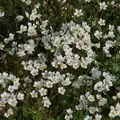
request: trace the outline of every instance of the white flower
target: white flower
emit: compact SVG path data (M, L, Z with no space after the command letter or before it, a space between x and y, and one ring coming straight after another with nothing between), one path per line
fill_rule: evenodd
M78 41L80 42L76 42L76 48L80 50L82 49L82 46L84 46L84 42L81 40Z
M15 91L16 90L17 90L20 84L19 80L15 80L13 83Z
M3 92L1 95L2 99L7 100L10 96L10 94L6 92Z
M13 111L10 107L7 112L9 115L13 115Z
M42 85L41 81L36 81L35 83L34 81L33 87L37 88L41 88L42 86Z
M119 111L120 111L120 103L117 103L115 107L116 110Z
M117 96L112 96L112 99L115 100L117 99Z
M0 43L0 50L3 50L5 46L4 44Z
M115 36L113 31L109 31L108 36L108 37L112 38L116 37Z
M95 30L94 36L98 39L100 39L102 36L102 32L100 32L97 30L96 32Z
M25 32L27 30L27 26L22 25L21 24L20 29L21 32Z
M105 44L107 48L109 48L113 46L113 41L108 40L108 42L107 40Z
M25 56L25 51L20 49L19 50L17 53L17 55L21 57L24 56Z
M103 3L99 3L100 7L100 10L106 10L107 6L105 2L101 2Z
M111 5L114 5L115 3L115 1L113 1L115 0L111 1Z
M82 9L78 10L79 9L75 9L74 15L78 17L79 17L83 15Z
M66 91L63 87L59 87L58 89L58 93L61 93L59 94L64 95L65 91Z
M91 0L84 0L87 2L91 2Z
M104 90L104 85L102 81L97 82L94 86L94 90L98 90L96 91L101 92Z
M1 99L0 101L0 105L1 107L5 107L5 104L8 102L4 99Z
M92 116L87 115L84 119L85 120L92 120Z
M41 96L43 96L47 95L47 89L41 88L39 91Z
M38 69L40 68L40 63L35 62L34 65L35 68Z
M0 17L2 17L6 14L5 13L0 11Z
M102 118L102 116L97 114L95 116L95 120L101 120Z
M20 31L17 31L17 33L22 33L26 31L27 31L27 26L21 25L20 27Z
M98 105L99 103L99 106L103 106L107 103L107 99L103 98L99 101Z
M38 75L38 69L32 69L32 71L30 73L34 76Z
M23 2L27 4L28 5L32 4L31 3L31 0L20 0Z
M17 98L9 98L8 100L8 104L14 107L15 107L18 102L16 99Z
M7 119L10 115L8 113L5 113L4 115Z
M25 2L27 0L22 0L20 1Z
M120 98L120 91L118 94L117 92L117 97Z
M20 100L24 100L24 94L19 92L17 96L17 99Z
M4 42L7 44L14 39L14 34L10 33L8 38L6 38L5 37Z
M37 32L35 28L37 27L31 26L28 27L28 31L27 35L30 36L36 36L37 34Z
M28 44L24 44L24 50L27 51L28 54L32 54L34 52L35 44L33 40L32 39L28 41L30 43Z
M90 107L89 110L90 113L93 114L96 112L96 108L94 107Z
M13 40L15 35L11 33L9 35L9 40L12 41Z
M19 21L21 21L24 17L21 15L19 15L15 18Z
M46 97L43 97L43 99L44 107L50 108L49 107L51 104L50 100Z
M38 95L37 96L38 93L33 90L34 91L30 92L30 94L32 98L36 98Z
M117 116L120 116L120 110L117 111Z
M81 63L80 63L82 68L87 68L88 63L87 62L82 56L81 58Z
M114 25L109 25L109 30L112 31L114 30Z
M10 85L9 84L8 91L13 92L15 89L15 87Z
M97 94L96 97L99 101L102 97L101 95Z
M117 111L113 110L111 110L109 114L110 115L108 116L113 118L117 116Z
M53 82L49 81L46 82L46 87L48 88L52 88L53 86Z
M94 68L90 71L92 72L92 77L97 78L99 78L101 74L101 71L98 71L98 68Z
M26 0L26 4L29 5L32 3L31 0Z
M101 19L97 22L101 25L99 26L105 26L105 20Z
M89 95L87 99L91 102L94 102L95 100L94 96L93 95Z
M111 111L112 110L115 110L114 106L110 106Z
M68 114L72 114L74 112L70 109L72 108L70 108L66 110Z
M49 107L51 104L51 102L49 101L44 101L44 107L50 108Z
M65 86L67 86L71 84L70 78L66 78L66 79L62 81L62 85Z
M120 26L118 26L117 30L120 32Z
M70 120L70 116L66 115L65 116L65 120Z

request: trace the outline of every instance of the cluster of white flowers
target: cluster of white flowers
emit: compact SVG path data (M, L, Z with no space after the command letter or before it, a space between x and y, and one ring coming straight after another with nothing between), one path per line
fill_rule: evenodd
M116 105L114 106L110 106L110 110L109 115L110 118L114 118L118 116L119 118L120 114L120 103L116 101L119 100L120 98L120 92L118 92L117 95L112 97L114 101L115 102L116 102Z
M112 46L113 48L114 42L109 40L107 42L106 40L105 47L103 47L103 51L105 52L106 56L111 57L113 55L111 55L109 50Z
M93 82L93 80L94 78L89 76L83 75L79 76L78 77L76 80L76 81L73 82L72 85L74 88L80 88L80 87L85 85L87 86L91 86ZM87 83L88 84L86 84L86 83Z
M48 90L46 89L52 89L54 85L60 83L58 84L62 84L60 85L64 87L58 87L58 93L62 95L64 95L66 90L65 90L64 86L65 87L71 84L71 79L75 78L74 77L73 75L68 73L66 74L60 74L60 72L56 71L58 72L53 72L45 70L46 71L42 72L42 76L41 80L37 81L34 82L33 86L35 90L34 89L31 93L30 91L30 94L32 98L37 98L40 93L41 98L42 96L43 98L44 107L48 107L52 104L51 103L48 97L47 96L47 92Z
M25 70L31 71L30 72L33 77L34 76L38 75L39 70L43 71L43 70L47 68L47 66L45 62L48 60L46 59L44 54L40 53L42 54L38 54L38 59L34 60L35 61L31 60L25 62L24 60L21 64L23 65L24 69Z
M34 51L36 46L34 42L34 40L30 39L27 44L19 44L18 47L17 52L18 56L20 56L21 57L26 55L27 54L32 54Z
M19 82L20 79L19 78L15 78L17 77L12 74L9 74L5 72L1 73L0 74L0 83L4 89L5 86L6 88L6 84L10 82L10 81L14 83L14 87L17 89L20 83Z
M6 108L7 105L10 105L10 107L6 113L3 115L6 117L10 117L8 116L13 115L13 111L11 107L16 107L16 106L20 100L24 100L24 93L16 92L14 94L14 91L17 91L19 89L20 85L20 79L15 77L14 75L10 74L3 72L5 73L0 74L0 76L1 84L3 88L7 87L7 91L5 91L1 93L0 104L0 109ZM10 84L11 82L11 85L7 86L7 84Z
M7 119L10 115L13 115L13 110L11 108L9 109L8 110L4 115Z
M98 81L94 86L94 90L99 91L97 92L108 91L111 90L109 88L113 85L112 80L113 82L113 76L106 72L103 72L102 76L104 77L103 81Z
M26 15L30 20L31 21L35 21L36 19L40 19L41 15L39 14L38 14L37 10L39 9L40 5L41 4L36 4L33 10L32 10L31 14L28 14L26 11Z
M95 117L95 119L101 120L102 116L97 114L100 113L100 109L107 104L107 100L108 102L107 98L101 96L103 95L100 94L102 91L104 95L104 91L108 91L111 89L109 89L112 85L112 83L114 76L110 75L109 73L105 72L102 73L102 72L97 69L99 68L93 68L91 71L93 79L94 80L101 78L99 77L103 78L103 81L100 81L96 82L95 86L94 84L94 90L95 90L99 93L95 95L94 95L89 92L86 92L85 95L80 95L79 103L80 104L76 105L76 110L88 110L90 114L94 114L97 113ZM92 119L92 116L87 115L85 119L85 120L89 120L89 119L93 120ZM97 108L95 104L95 107L94 104L92 104L93 102L97 102ZM91 104L93 105L91 107L90 103ZM83 77L80 78L83 79ZM115 96L114 97L115 99Z
M108 70L104 68L104 63L103 66L100 60L99 62L99 54L105 54L105 57L112 57L111 49L114 48L116 42L115 37L115 31L116 26L107 23L105 18L101 14L100 18L95 21L97 27L93 28L92 23L84 21L76 22L76 18L78 20L84 16L84 9L74 9L74 12L70 22L65 23L61 23L59 30L54 30L53 26L49 25L51 21L42 18L42 14L39 13L40 3L34 5L33 10L29 11L30 12L25 11L25 16L19 15L16 16L17 21L20 25L15 34L10 33L8 37L3 40L0 44L0 50L7 52L13 57L15 55L19 60L18 64L21 63L20 67L19 74L15 76L13 74L5 72L0 73L0 84L2 89L0 95L0 110L4 108L7 109L4 116L8 118L10 116L14 114L14 109L18 105L19 101L24 102L26 98L33 99L37 99L42 98L43 107L50 108L52 104L52 99L50 95L49 95L53 89L53 92L61 97L66 96L68 97L72 95L75 100L75 106L69 107L68 108L64 117L65 120L69 120L73 118L73 111L79 111L83 110L87 111L88 115L83 120L101 120L103 116L101 110L105 105L109 104L106 95L114 85L115 77ZM120 116L120 105L118 102L114 108L114 106L110 107L109 117L113 117ZM98 4L101 13L110 6L103 1ZM30 0L20 0L24 3L29 5L33 2ZM116 93L118 94L112 98L113 101L120 97L120 93ZM25 25L21 22L25 18L29 19ZM91 4L92 0L85 0L83 1ZM117 27L117 32L120 33L120 26ZM4 15L0 11L0 17ZM106 29L106 31L103 30Z
M95 57L95 53L92 49L93 46L98 48L100 47L99 43L95 43L95 44L91 42L91 39L89 34L90 30L90 26L85 22L83 22L81 26L78 24L73 23L75 22L70 22L72 23L64 24L63 25L61 29L60 33L54 33L52 37L49 33L48 35L43 37L42 40L42 41L45 45L45 49L53 49L54 54L54 58L52 63L51 63L53 67L58 68L64 69L67 68L67 65L73 67L74 69L78 69L81 65L82 68L87 68L87 65L93 62ZM85 58L81 55L83 54L75 54L73 51L73 47L72 49L71 44L72 46L73 44L78 51L83 51L86 53L83 53L88 55ZM64 52L65 56L62 55L62 52ZM46 39L49 39L49 41L47 40L46 42ZM47 45L50 44L49 46Z
M109 117L111 118L114 118L118 116L120 116L120 104L118 102L115 107L113 106L110 107L111 111L110 109Z
M49 108L49 107L51 104L50 99L49 101L48 97L43 97L44 108L45 107Z
M5 38L4 41L7 45L10 41L14 40L14 34L10 33L8 38Z

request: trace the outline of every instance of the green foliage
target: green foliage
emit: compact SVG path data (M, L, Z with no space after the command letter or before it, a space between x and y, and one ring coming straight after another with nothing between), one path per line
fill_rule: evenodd
M103 28L103 32L106 32L109 24L116 25L114 26L120 25L120 7L109 7L106 12L100 12L98 7L96 4L101 1L99 0L93 0L90 4L82 2L84 1L82 0L68 0L64 4L60 3L56 0L46 0L46 4L44 6L44 0L39 0L40 4L41 8L40 6L39 13L43 14L42 19L47 19L51 22L49 22L49 26L52 26L54 31L58 31L61 26L62 23L66 23L71 21L72 20L76 22L77 23L81 23L81 21L85 21L89 24L92 24L91 28L93 33L96 29L100 29L98 25L96 25L98 21L101 17L105 18L106 22L106 27ZM50 110L47 110L42 107L41 103L41 99L31 101L30 102L28 98L24 103L21 102L16 110L14 117L16 118L12 120L64 120L63 116L65 111L64 108L73 107L77 103L72 101L78 100L77 93L83 94L83 91L92 91L91 89L86 86L86 87L80 89L80 92L76 89L69 91L69 95L63 96L65 97L58 95L54 96L55 92L50 92L51 100L53 101L53 105L52 105ZM38 1L38 0L32 0L32 5L29 6L29 7L19 0L0 0L0 9L5 12L5 17L0 19L0 35L1 33L0 39L1 41L5 40L3 38L8 36L10 32L15 33L13 32L17 31L21 23L17 22L16 20L16 16L19 15L25 15L25 11L31 12L31 11L33 7ZM105 45L101 42L102 47L97 51L98 54L97 59L101 65L100 67L104 70L108 70L117 77L114 88L118 89L113 91L115 93L119 91L120 91L120 54L118 53L120 45L120 33L116 32L115 33L119 35L117 35L117 41L116 45L114 49L111 49L111 54L114 56L111 58L107 58L103 52L101 48ZM10 71L16 75L17 76L22 77L29 73L24 73L24 72L20 64L23 59L27 60L29 58L33 58L37 56L28 55L27 57L19 59L17 56L12 56L7 53L9 50L7 46L6 51L0 51L0 72L7 71L5 72L10 72ZM84 13L84 17L80 18L73 19L73 13L75 9L75 8L82 9L83 9ZM88 115L83 111L81 112L75 112L73 120L84 120L84 116ZM25 42L27 37L23 35L20 40L19 42ZM32 22L26 18L22 23L22 24L26 24L28 22ZM37 51L40 51L47 52L44 48L40 47ZM0 116L0 120L7 120L1 114ZM86 73L86 70L85 70L81 68L81 73ZM79 74L79 70L76 70L75 75L78 76ZM92 36L92 40L96 42L97 41L94 36ZM90 65L88 69L89 69L93 68ZM70 73L72 70L70 67L69 69ZM105 120L111 120L106 117ZM119 5L120 1L118 0L117 3ZM18 35L15 39L17 42L17 40ZM31 89L31 86L29 86L29 89ZM58 88L54 88L55 90ZM107 94L111 94L111 91L110 93ZM8 119L11 120L11 118ZM45 53L48 54L50 53ZM51 53L50 56L51 58ZM35 78L38 79L40 78ZM74 93L74 98L73 96Z

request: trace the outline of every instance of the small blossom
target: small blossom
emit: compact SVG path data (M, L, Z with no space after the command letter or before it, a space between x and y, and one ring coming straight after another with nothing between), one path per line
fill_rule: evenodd
M32 98L36 98L38 95L38 93L33 90L34 91L30 92L30 94Z
M41 96L43 96L47 95L47 89L41 88L39 91Z
M48 88L52 88L53 86L53 82L49 81L46 82L46 87Z
M97 30L96 32L95 30L94 36L98 39L100 39L102 36L102 32L100 32Z
M79 17L83 15L82 9L78 10L77 8L74 13L75 16Z
M5 14L5 13L0 11L0 18L4 16Z
M24 94L19 92L17 96L17 99L20 100L24 100Z
M15 107L18 102L16 99L17 98L9 98L8 100L8 104L14 107Z
M59 87L58 89L58 93L61 93L59 94L64 95L65 91L66 91L63 87Z
M101 19L97 22L101 25L99 26L105 26L105 20Z
M95 99L93 95L90 95L89 94L88 99L90 102L94 102L95 100Z
M101 2L103 3L99 3L100 7L100 10L106 10L107 6L105 2Z

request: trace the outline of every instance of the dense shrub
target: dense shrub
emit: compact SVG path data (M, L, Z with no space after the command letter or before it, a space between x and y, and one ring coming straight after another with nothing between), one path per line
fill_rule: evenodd
M0 120L44 120L71 120L69 119L78 120L110 120L112 119L119 120L120 114L120 83L119 81L120 77L119 73L120 69L120 48L120 0L113 1L111 0L106 1L104 0L33 0L0 0L0 74Z

